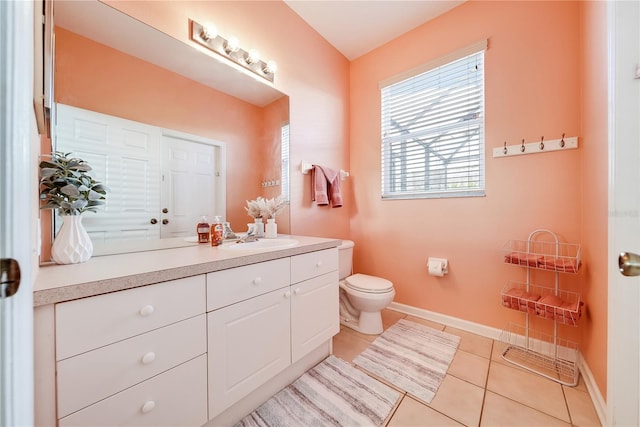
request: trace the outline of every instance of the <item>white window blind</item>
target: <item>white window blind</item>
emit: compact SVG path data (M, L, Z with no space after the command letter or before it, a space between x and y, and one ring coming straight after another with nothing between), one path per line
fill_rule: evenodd
M397 76L391 82L381 83L382 129L382 198L413 198L479 196L484 195L484 53L485 41L424 66L410 77L404 74L401 81Z
M289 123L286 123L281 126L281 178L280 182L281 186L281 195L284 200L288 202L290 201L289 174L290 153L289 150Z

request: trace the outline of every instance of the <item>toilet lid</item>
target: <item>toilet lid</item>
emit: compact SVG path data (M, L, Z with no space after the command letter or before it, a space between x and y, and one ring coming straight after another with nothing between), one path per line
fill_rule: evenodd
M383 293L388 292L393 289L393 284L389 281L385 279L377 277L361 274L355 274L346 278L346 286L357 291L371 293Z

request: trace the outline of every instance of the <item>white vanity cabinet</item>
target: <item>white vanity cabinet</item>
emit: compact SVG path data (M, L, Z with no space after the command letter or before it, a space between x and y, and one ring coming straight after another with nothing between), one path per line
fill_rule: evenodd
M228 408L329 339L339 331L337 249L330 249L208 274L207 279L208 308L213 309L208 314L209 417L214 418ZM250 289L255 296L250 298Z
M98 257L84 264L42 267L34 291L35 369L35 425L82 426L176 426L231 425L327 356L331 349L331 338L339 331L338 256L336 240L297 236L300 246L281 251L235 255L204 245L152 252Z
M207 421L206 363L205 277L201 275L139 288L61 303L55 306L56 327L57 412L60 426L85 425L201 425Z

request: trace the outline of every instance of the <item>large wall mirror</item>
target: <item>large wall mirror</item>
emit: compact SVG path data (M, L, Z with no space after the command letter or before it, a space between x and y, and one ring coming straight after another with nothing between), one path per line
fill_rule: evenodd
M150 126L161 131L156 141L162 147L158 152L161 166L160 181L167 180L167 163L163 159L169 145L183 139L212 151L212 179L223 186L217 189L199 185L197 176L182 181L182 190L175 192L180 196L170 204L162 193L157 196L163 201L149 213L138 202L125 206L118 214L124 216L126 210L150 232L124 233L120 239L100 238L103 234L97 233L97 255L167 247L189 243L179 234L166 232L178 220L171 214L194 199L212 201L215 210L236 230L243 231L251 220L244 209L245 201L260 196L269 198L288 193L288 164L283 162L283 138L288 138L289 98L267 82L197 46L180 41L97 0L53 0L55 48L54 61L54 105L52 125L53 150L83 152L91 159L96 138L90 128L103 126L102 121L95 122L93 114L105 120L120 120L116 126ZM106 182L117 201L123 186L141 185L166 192L148 178L130 170L135 167L124 162L118 165L124 172ZM83 131L56 129L64 120L56 120L56 114L72 124L78 120L70 111L82 118L88 114ZM280 233L289 233L289 212L287 208L277 219ZM80 137L70 146L57 136L65 133L84 134L86 143ZM183 220L194 232L201 213L193 211ZM99 223L105 214L85 214L85 221ZM116 228L120 219L111 217L109 224ZM184 188L197 195L186 199ZM109 133L109 124L102 133ZM104 182L107 177L95 177Z

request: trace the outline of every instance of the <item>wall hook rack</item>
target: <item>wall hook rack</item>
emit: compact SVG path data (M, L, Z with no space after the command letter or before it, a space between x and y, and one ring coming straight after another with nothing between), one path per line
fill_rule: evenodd
M552 140L545 140L544 136L541 137L540 141L525 143L524 138L520 144L510 145L507 145L506 140L502 146L493 148L493 157L504 157L529 154L536 154L554 151L573 149L578 149L578 137L567 137L563 134L560 139Z

